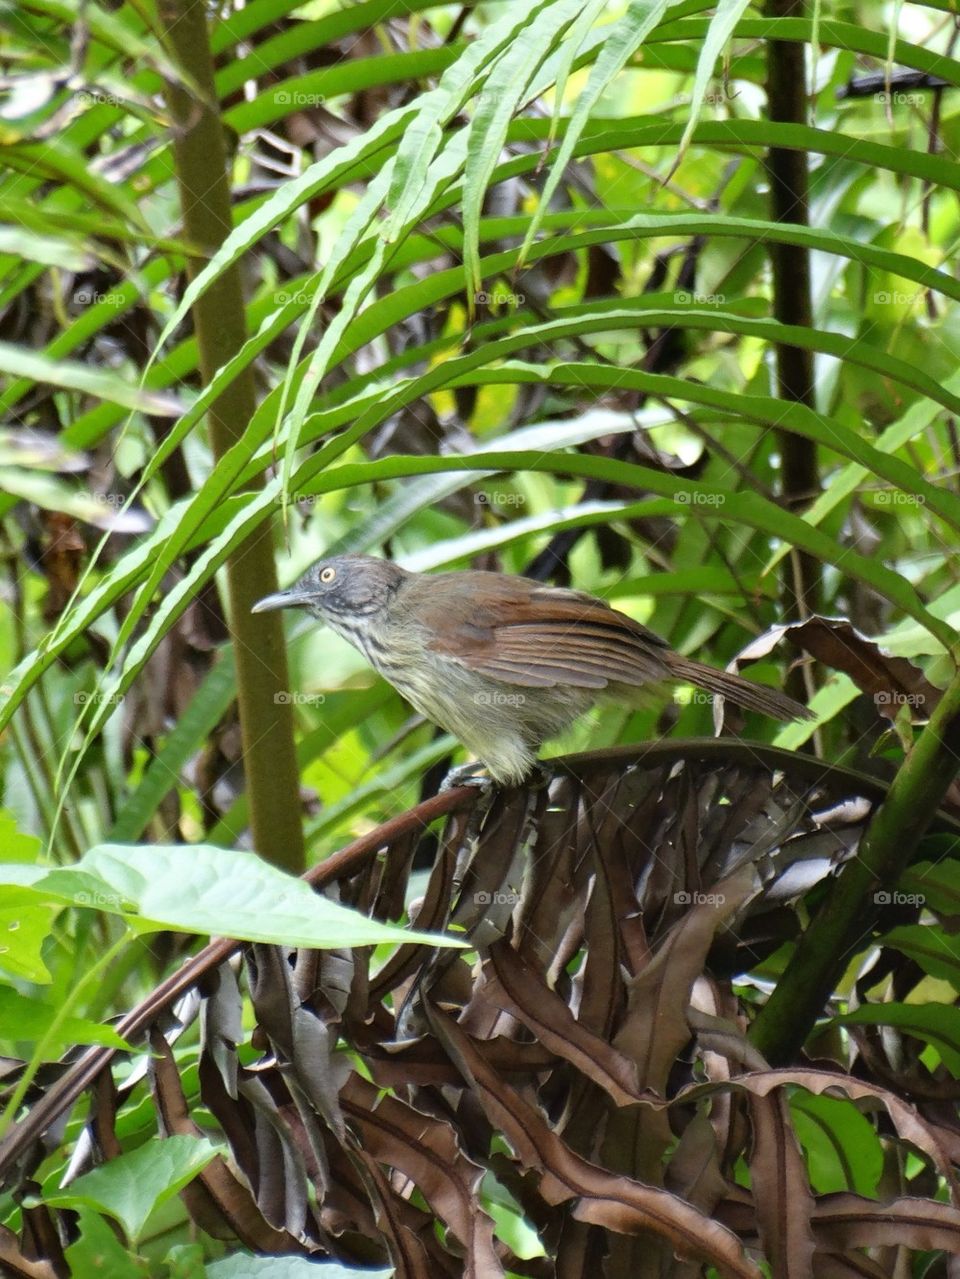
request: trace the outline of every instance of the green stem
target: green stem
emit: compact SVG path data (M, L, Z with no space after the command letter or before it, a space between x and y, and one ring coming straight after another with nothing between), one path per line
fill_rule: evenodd
M238 697L251 825L255 850L271 863L294 874L303 872L305 859L285 645L279 613L250 614L255 600L278 589L270 520L265 522L231 555L227 568L230 627L236 656ZM161 0L159 9L170 51L203 98L195 97L180 84L167 84L167 95L173 122L173 148L186 239L211 256L233 228L225 137L218 110L203 0ZM226 270L193 304L192 315L205 384L242 349L246 339L246 317L238 265ZM245 444L245 430L256 409L252 369L248 365L222 392L208 414L211 443L217 462L233 447ZM204 265L202 256L188 264L191 277Z
M892 887L911 859L960 767L960 674L956 675L935 709L928 724L900 768L873 817L856 857L847 863L799 941L780 981L754 1022L749 1036L754 1044L773 1066L794 1060L826 1004L851 955L867 941L879 910L878 895L883 887Z

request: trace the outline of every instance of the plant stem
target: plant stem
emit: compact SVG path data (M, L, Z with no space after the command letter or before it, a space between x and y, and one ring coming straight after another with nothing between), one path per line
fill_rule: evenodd
M230 558L227 567L230 626L236 655L239 710L254 848L269 862L292 873L302 872L305 861L286 654L280 617L277 613L250 614L256 599L277 589L271 521L265 521ZM198 101L180 84L167 84L167 95L173 122L174 156L186 237L206 255L212 255L232 229L225 137L218 111L203 0L161 0L159 8L169 49L204 97ZM202 373L205 383L241 349L247 336L240 272L236 265L224 271L194 304L192 311ZM252 370L245 368L224 391L208 413L211 443L216 460L244 441L245 428L256 408ZM195 275L204 263L193 258L188 269Z
M851 955L866 942L879 911L878 892L894 885L912 857L960 767L960 673L943 695L929 722L901 766L872 819L857 856L848 861L800 940L779 982L751 1027L750 1039L773 1066L794 1060L825 1006Z
M806 46L801 42L771 40L768 45L767 95L769 118L775 122L807 124ZM781 323L812 327L813 315L809 251L805 247L770 243L774 313ZM805 151L774 147L768 152L771 216L776 221L808 225L808 160ZM789 509L800 511L813 500L820 488L816 445L790 431L778 432L781 457L782 495ZM820 610L820 565L810 553L794 550L785 562L783 585L784 615L805 617ZM777 377L780 397L815 408L813 352L780 343L777 348ZM772 18L805 16L805 0L766 0L766 14ZM790 691L797 696L803 696L800 670Z

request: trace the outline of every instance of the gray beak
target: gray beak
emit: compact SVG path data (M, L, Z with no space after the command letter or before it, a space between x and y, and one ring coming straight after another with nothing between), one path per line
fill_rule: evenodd
M312 594L302 587L294 586L286 590L271 594L257 601L251 609L251 613L258 613L296 607L306 607L312 602Z

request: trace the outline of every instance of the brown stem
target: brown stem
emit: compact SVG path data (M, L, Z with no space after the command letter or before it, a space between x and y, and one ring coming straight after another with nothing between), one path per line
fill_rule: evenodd
M769 117L772 121L807 124L805 44L778 40L769 41L767 90ZM804 247L772 243L770 249L774 289L774 315L784 324L812 327L812 299L809 251ZM808 225L808 163L805 151L773 147L766 158L770 181L771 216L776 221ZM789 510L802 510L813 500L820 488L816 444L793 433L778 432L782 466L782 495ZM811 554L795 550L785 563L783 594L785 616L804 616L820 611L820 566ZM815 408L815 390L812 352L780 343L777 348L778 391L781 397ZM766 11L771 18L804 17L806 0L767 0ZM793 689L794 695L802 696L802 690Z

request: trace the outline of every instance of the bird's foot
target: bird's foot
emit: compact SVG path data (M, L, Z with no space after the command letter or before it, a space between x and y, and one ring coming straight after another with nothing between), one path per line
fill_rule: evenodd
M490 776L480 771L483 766L473 761L453 768L447 774L439 786L439 793L443 793L461 786L470 786L478 788L487 795L492 794L495 784Z

